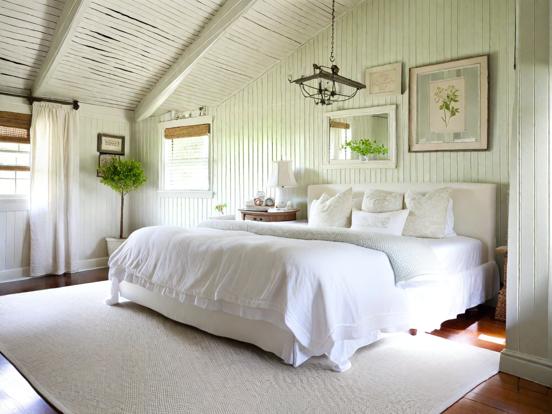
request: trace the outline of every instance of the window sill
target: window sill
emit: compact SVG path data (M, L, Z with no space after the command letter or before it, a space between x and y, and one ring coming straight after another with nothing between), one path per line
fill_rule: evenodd
M26 196L10 195L0 195L0 211L6 212L7 211L29 211L29 201Z
M210 190L159 190L158 193L161 198L183 198L204 199L212 199L214 196L214 192Z

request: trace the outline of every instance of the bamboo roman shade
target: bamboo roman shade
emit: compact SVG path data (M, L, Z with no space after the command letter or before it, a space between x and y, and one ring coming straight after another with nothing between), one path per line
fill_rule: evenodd
M192 125L167 128L164 131L164 135L165 139L191 138L204 136L210 134L210 124L199 124L195 125Z
M29 144L30 142L31 115L11 112L0 111L0 142L7 142L14 143Z
M350 124L349 123L332 120L330 122L330 126L331 128L344 129L348 129L350 128Z

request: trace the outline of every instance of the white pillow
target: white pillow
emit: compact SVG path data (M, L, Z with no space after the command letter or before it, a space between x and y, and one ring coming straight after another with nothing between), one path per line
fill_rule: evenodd
M310 207L308 225L318 227L349 227L352 208L352 189L348 189L330 198L325 192L319 199L313 201Z
M357 230L364 230L376 233L382 233L400 236L402 233L409 213L408 209L396 211L379 213L373 213L354 209L352 213L352 223L351 228Z
M362 210L373 213L380 213L384 212L397 211L403 209L403 194L401 193L373 189L365 192L362 203Z
M446 236L447 226L447 219L449 210L450 198L450 189L446 188L442 188L428 193L419 193L408 191L405 196L406 207L410 210L403 232L405 236L436 238L442 238Z
M457 235L454 229L454 215L453 202L452 197L449 201L447 212L447 217L445 233L445 237L452 237L457 236Z

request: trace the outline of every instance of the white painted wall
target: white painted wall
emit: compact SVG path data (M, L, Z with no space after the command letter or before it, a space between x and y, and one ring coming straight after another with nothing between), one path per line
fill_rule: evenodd
M133 195L132 228L164 222L190 226L215 213L212 207L219 202L227 202L230 211L235 211L258 190L272 191L266 184L272 168L272 161L286 158L294 161L296 174L300 187L296 191L296 201L305 200L307 184L327 182L339 183L394 182L490 182L499 184L497 225L499 243L505 243L507 235L509 136L514 78L513 67L515 0L367 0L337 20L337 61L343 74L363 81L365 68L400 61L404 63L403 96L370 98L364 90L352 100L325 109L334 110L393 104L398 105L398 169L381 169L327 170L323 168L323 109L303 98L297 87L288 84L287 77L310 73L313 62L327 63L329 47L329 29L323 32L218 107L209 109L214 118L213 141L213 182L214 200L181 198L157 194L157 182L160 138L156 119L151 118L136 125L133 144L133 155L143 161L150 180L143 190ZM408 68L433 63L482 54L490 54L490 150L481 152L408 153Z
M132 112L117 110L82 104L79 111L80 131L80 254L80 264L83 269L105 266L107 261L107 253L103 238L107 236L118 236L119 218L118 214L119 199L113 191L101 184L96 176L98 156L96 149L97 141L97 134L101 132L127 136L127 152L129 149L130 133L133 116ZM29 233L27 203L23 201L4 200L0 199L0 281L27 275L29 262ZM0 110L16 112L29 113L31 108L23 99L0 96Z
M501 370L551 386L552 386L552 299L551 266L551 183L550 179L552 158L550 141L551 113L551 65L550 16L551 10L548 0L519 0L518 14L517 94L519 100L515 109L516 120L512 149L510 230L507 302L507 347L501 356Z

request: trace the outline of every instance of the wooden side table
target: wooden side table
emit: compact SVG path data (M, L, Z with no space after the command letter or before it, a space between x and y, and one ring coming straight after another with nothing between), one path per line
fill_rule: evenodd
M297 219L297 213L299 209L288 210L282 211L266 212L245 210L240 209L242 220L246 220L266 222L271 222L294 221Z
M497 305L495 310L495 314L494 319L501 321L506 321L506 298L507 276L507 262L508 250L506 246L501 246L496 249L496 253L503 256L503 285L499 292L498 297Z

